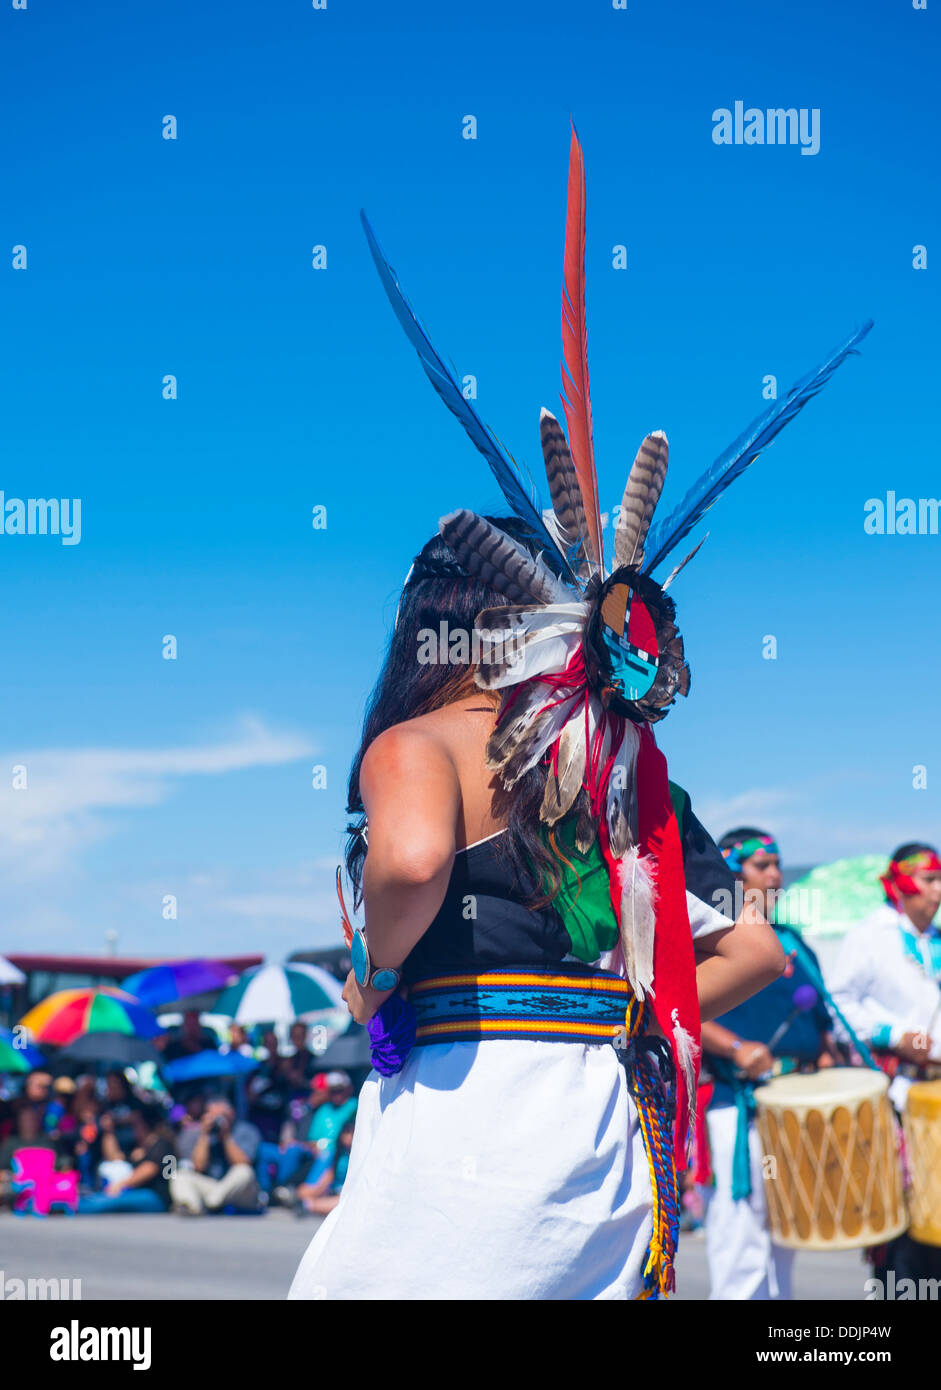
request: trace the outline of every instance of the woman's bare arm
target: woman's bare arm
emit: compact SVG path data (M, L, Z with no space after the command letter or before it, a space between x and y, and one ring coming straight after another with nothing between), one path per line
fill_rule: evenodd
M399 968L427 929L444 901L456 850L455 832L460 808L460 787L453 761L438 740L424 728L406 724L386 731L369 746L360 769L360 788L369 823L369 839L363 879L367 940L373 966ZM343 995L356 1021L364 1022L373 1016L389 993L361 988L350 974Z
M424 727L406 723L384 732L368 747L360 772L361 793L369 821L369 846L364 869L364 894L367 939L373 965L398 968L429 926L444 901L456 849L455 831L460 809L460 787L454 763L439 741ZM784 969L785 955L773 930L753 905L747 901L737 922L726 931L713 934L697 946L697 980L702 1018L711 1019L730 1009L776 979ZM350 974L343 995L356 1021L367 1022L390 993L361 988Z
M733 926L724 931L715 933L696 943L697 977L701 1016L704 1021L713 1019L733 1008L778 978L785 968L786 955L773 929L753 904L746 900L741 914Z

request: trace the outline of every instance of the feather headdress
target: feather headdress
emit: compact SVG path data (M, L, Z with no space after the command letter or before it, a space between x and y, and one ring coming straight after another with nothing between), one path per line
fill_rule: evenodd
M584 853L597 837L609 869L611 901L620 925L620 962L638 1000L649 998L657 1020L671 1044L677 1071L676 1155L681 1166L698 1071L699 1019L693 950L686 904L681 844L663 759L651 729L691 684L672 599L664 593L702 541L659 584L652 576L720 496L829 379L873 326L869 320L763 413L721 454L662 523L653 522L667 472L669 445L661 429L644 437L630 471L615 525L612 570L606 567L592 432L585 293L586 190L582 150L573 124L570 152L562 298L562 402L568 434L545 408L540 415L540 436L552 506L544 513L522 482L518 467L464 395L455 372L436 351L381 249L364 212L360 214L371 252L387 295L432 384L488 463L511 508L531 529L540 552L537 558L482 518L462 509L440 520L440 533L469 574L481 574L507 603L478 615L477 625L488 637L474 677L481 688L502 692L501 710L486 752L488 764L510 788L533 766L546 766L546 785L540 815L548 826L575 814L577 844Z

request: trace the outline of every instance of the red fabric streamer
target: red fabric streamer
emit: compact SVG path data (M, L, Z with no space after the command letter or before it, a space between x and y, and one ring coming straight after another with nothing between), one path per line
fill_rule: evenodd
M706 1117L706 1113L714 1092L714 1082L700 1083L698 1090L698 1099L694 1132L693 1161L693 1181L700 1186L712 1186L713 1175Z
M685 876L680 835L669 791L666 760L657 746L650 725L641 724L637 767L638 853L648 859L656 888L653 986L650 994L653 1013L672 1051L676 1070L677 1111L674 1132L674 1152L677 1171L686 1170L690 1114L699 1072L701 1029L694 953L686 899ZM622 885L620 860L612 856L606 819L603 813L599 822L599 841L608 866L611 901L620 922ZM689 1036L691 1077L688 1081L676 1031L678 1026ZM597 776L598 800L603 807L602 788L606 788L611 765L608 761Z
M638 762L638 823L640 851L654 860L657 895L655 914L653 1012L673 1051L677 1074L677 1110L674 1134L674 1148L678 1172L685 1169L690 1112L696 1091L689 1092L675 1029L679 1025L688 1034L692 1044L693 1089L698 1082L701 1030L693 943L687 907L681 839L669 790L666 759L658 748L650 725L642 724Z

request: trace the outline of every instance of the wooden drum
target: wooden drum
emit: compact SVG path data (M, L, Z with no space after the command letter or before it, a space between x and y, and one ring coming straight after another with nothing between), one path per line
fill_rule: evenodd
M793 1249L838 1250L881 1244L904 1232L908 1224L891 1107L887 1095L889 1079L880 1072L854 1068L829 1068L813 1074L779 1076L755 1091L757 1122L763 1146L765 1187L772 1238L778 1243Z
M941 1247L941 1081L914 1082L907 1093L903 1120L911 1179L909 1198L911 1217L910 1235L915 1241Z

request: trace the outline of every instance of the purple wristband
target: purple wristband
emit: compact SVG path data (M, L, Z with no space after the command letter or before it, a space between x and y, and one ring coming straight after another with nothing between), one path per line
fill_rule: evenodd
M373 1067L383 1076L390 1076L399 1072L404 1065L414 1044L416 1031L416 1017L413 1005L397 992L387 998L375 1015L368 1021L367 1026Z

